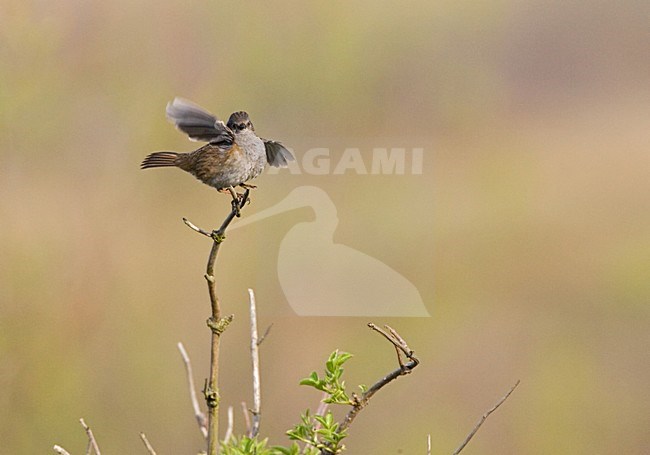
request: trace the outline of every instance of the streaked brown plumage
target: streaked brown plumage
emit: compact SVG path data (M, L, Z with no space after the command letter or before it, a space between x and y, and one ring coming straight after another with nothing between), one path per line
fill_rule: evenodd
M177 167L190 173L204 183L215 188L219 191L228 191L234 195L234 186L251 187L245 183L258 176L268 164L277 167L286 167L288 162L294 159L290 152L279 142L264 140L257 136L247 113L242 111L233 113L229 119L227 125L199 106L176 97L167 107L167 117L180 130L188 134L191 140L209 142L197 150L187 153L167 151L155 152L147 156L140 165L142 169L161 167Z

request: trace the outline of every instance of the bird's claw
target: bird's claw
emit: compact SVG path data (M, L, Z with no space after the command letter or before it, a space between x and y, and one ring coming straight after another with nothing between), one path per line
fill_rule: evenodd
M232 208L237 218L241 216L240 209L241 194L240 196L238 193L238 195L237 199L233 199L231 205L232 203Z

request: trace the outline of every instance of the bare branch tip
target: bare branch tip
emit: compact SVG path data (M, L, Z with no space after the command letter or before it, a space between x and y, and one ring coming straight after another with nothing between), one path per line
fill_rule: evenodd
M465 439L453 453L452 455L457 455L463 450L478 431L490 415L498 409L509 397L520 383L520 380L518 380L503 397L491 408L482 415L473 428L466 437Z
M182 219L183 223L189 227L190 228L198 232L199 228L186 218L184 216Z
M89 445L87 453L90 453L90 449L91 447L94 451L96 455L101 455L100 452L99 448L92 431L83 418L80 418L79 420L87 435Z
M186 359L188 357L184 346L182 342L178 342L177 345L177 347L183 358L184 359Z
M140 438L141 438L147 450L150 455L156 455L156 453L155 451L149 442L144 432L141 432L140 434Z
M54 445L53 448L53 449L57 454L62 455L70 455L70 453L65 450L65 449L58 445Z
M211 237L211 234L202 229L194 224L186 218L184 217L183 216L182 220L184 224L194 231L208 237Z

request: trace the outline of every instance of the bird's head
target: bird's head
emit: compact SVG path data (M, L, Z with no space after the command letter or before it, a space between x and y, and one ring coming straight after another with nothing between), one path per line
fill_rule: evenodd
M228 120L227 125L235 134L240 133L246 130L254 131L254 128L248 114L244 111L241 111L232 113Z

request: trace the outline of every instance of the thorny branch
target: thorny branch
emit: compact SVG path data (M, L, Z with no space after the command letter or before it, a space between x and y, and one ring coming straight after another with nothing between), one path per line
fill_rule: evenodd
M354 403L351 409L341 423L339 429L341 431L346 430L352 423L360 411L366 406L373 395L386 385L398 377L404 375L409 374L419 363L419 359L414 355L414 351L410 349L404 340L395 330L388 326L384 326L390 333L390 334L372 323L367 326L376 331L386 338L395 348L397 352L399 367L379 380L363 393L360 397L354 394L352 398ZM404 362L402 358L402 354L410 361Z
M372 323L368 323L368 327L379 333L393 345L397 354L399 367L379 380L369 388L360 396L355 393L352 394L352 407L343 420L340 422L338 431L343 432L349 428L360 411L364 409L373 395L386 385L400 376L408 374L419 365L419 360L415 355L413 350L411 350L405 341L394 329L387 325L384 326L386 330L384 330ZM321 455L328 455L332 453L331 446L327 445L321 451ZM404 362L403 355L408 361Z

